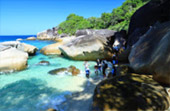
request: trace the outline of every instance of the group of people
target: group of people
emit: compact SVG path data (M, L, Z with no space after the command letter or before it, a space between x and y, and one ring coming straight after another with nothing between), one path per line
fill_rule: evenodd
M112 58L112 61L102 60L97 59L96 64L94 67L95 69L95 74L98 75L100 73L102 73L104 78L105 76L106 78L106 69L109 68L111 69L111 72L107 75L112 76L116 76L116 72L118 71L116 71L118 64L118 53L120 52L120 48L121 49L125 50L125 42L122 43L124 44L118 43L120 42L116 42L114 43L112 49L113 47L113 52L115 53ZM85 61L84 65L85 67L86 77L89 78L90 72L89 65L87 61Z
M95 69L95 73L98 77L99 74L102 74L104 78L105 76L106 78L107 73L106 75L106 69L109 68L111 69L111 72L108 74L111 74L111 76L115 76L116 74L116 67L118 63L118 61L116 55L113 55L113 57L112 61L103 60L97 59L96 64L94 67ZM90 75L90 71L89 64L86 60L84 63L85 70L86 76L88 79Z

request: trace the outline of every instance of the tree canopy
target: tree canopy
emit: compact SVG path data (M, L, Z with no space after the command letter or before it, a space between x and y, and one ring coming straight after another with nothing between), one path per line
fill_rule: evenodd
M81 16L79 16L75 14L71 14L65 19L67 20L63 22L57 26L58 28L58 32L61 33L65 33L73 35L77 30L84 29L108 29L115 30L119 31L123 29L124 30L128 30L128 28L131 16L133 15L136 10L151 0L126 0L121 6L115 9L110 13L103 13L102 12L101 17L97 18L95 17L85 18Z

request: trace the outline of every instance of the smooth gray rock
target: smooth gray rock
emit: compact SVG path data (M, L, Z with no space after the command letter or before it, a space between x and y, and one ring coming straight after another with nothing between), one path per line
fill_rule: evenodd
M107 44L107 38L102 36L94 35L84 35L82 36L77 37L70 42L65 44L60 47L59 48L61 52L64 56L74 60L89 60L106 59L111 59L112 55L111 49L110 51Z
M145 34L145 35L141 37L137 43L132 47L129 57L130 66L138 73L149 74L153 74L154 79L164 84L169 84L170 86L170 22L169 22L154 26Z
M87 35L96 35L106 37L110 37L114 35L116 31L105 29L98 30L90 29L86 29L82 30L77 30L75 35L78 37L78 36Z
M130 47L136 43L142 35L146 33L152 26L158 22L162 23L165 22L170 21L170 7L169 9L170 4L170 0L151 0L150 2L140 8L135 12L131 18L129 27L128 36L129 34L128 42L128 46Z

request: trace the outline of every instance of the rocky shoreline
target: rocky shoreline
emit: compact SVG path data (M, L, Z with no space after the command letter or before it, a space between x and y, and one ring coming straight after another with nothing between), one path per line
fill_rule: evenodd
M170 2L169 0L152 0L135 12L131 19L128 34L125 30L119 31L115 31L106 29L98 30L87 29L81 30L77 30L75 36L69 36L69 34L63 34L59 35L56 28L46 30L37 34L37 40L54 40L58 42L47 46L41 49L41 53L48 55L54 54L57 55L62 55L62 56L73 60L84 61L94 61L98 59L105 60L112 60L113 54L118 53L118 60L122 63L127 65L120 65L117 69L117 76L109 79L101 80L99 77L89 81L90 86L86 86L84 91L76 93L69 97L68 96L68 101L59 106L62 110L65 107L72 111L87 110L97 111L124 110L168 110L170 103L169 89L170 85L170 12L169 8ZM18 42L5 42L0 44L0 71L22 70L27 67L27 60L29 55L34 55L38 49L36 47L26 44ZM117 53L112 47L116 47L120 48ZM28 40L36 40L36 38L28 38Z
M151 1L139 9L132 17L130 23L128 34L124 37L122 33L118 32L118 34L114 33L111 37L113 41L111 41L113 45L117 41L120 43L121 38L123 38L127 41L126 46L127 48L125 52L119 54L119 60L123 63L129 64L127 72L122 74L123 69L120 68L118 72L119 76L113 78L107 79L99 83L96 87L94 92L93 99L92 109L85 109L95 111L124 110L168 110L170 103L169 91L170 81L170 58L169 60L170 51L169 47L170 41L170 11L167 5L170 5L170 1L166 0L156 0L158 1L151 0ZM82 58L82 56L71 55L69 51L72 50L77 51L76 48L72 48L72 46L78 46L82 43L83 35L81 40L78 38L74 41L62 48L65 56L69 57L76 60L88 60L88 58ZM91 32L91 31L84 30L82 31L86 36L87 40L94 41L90 38L95 35L95 31ZM88 57L93 52L89 50L89 53L83 53ZM81 94L75 96L78 98ZM79 108L78 103L77 104L77 108ZM79 33L76 35L82 35ZM97 37L96 40L101 37ZM96 55L100 55L98 52ZM85 46L82 45L84 49ZM145 17L145 19L141 18Z
M18 41L10 41L8 42L4 42L0 43L0 72L4 72L6 73L10 72L23 70L27 68L27 62L29 55L35 55L37 50L39 49L34 46L24 43L22 43Z

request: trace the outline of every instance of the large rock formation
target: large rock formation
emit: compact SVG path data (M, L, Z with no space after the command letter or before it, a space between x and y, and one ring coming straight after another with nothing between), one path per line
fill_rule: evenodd
M168 109L170 104L169 99L169 97L164 88L151 78L145 75L129 74L130 75L120 76L111 79L107 79L103 81L97 85L94 93L93 100L92 111L119 111L128 110L128 111L135 110L133 111L142 110L151 110L151 111L155 110L159 110L161 111L166 110Z
M1 45L10 47L17 48L19 50L27 52L29 55L35 55L35 54L38 49L39 48L35 48L37 47L24 43L20 43L19 41L11 41L7 42L4 42L0 43Z
M75 36L76 34L76 37L84 35L96 35L106 37L110 37L114 36L115 32L116 31L105 29L96 30L92 29L85 29L83 30L77 30Z
M57 30L59 29L56 28L52 28L54 29L49 29L42 32L39 32L37 35L37 39L42 40L55 40L59 35L58 36L58 31Z
M35 55L38 49L37 47L24 43L21 43L23 47L25 52L26 52L30 55Z
M21 42L17 41L10 41L6 42L1 42L0 45L6 46L9 47L19 48L22 47L21 44Z
M56 54L57 55L61 55L61 50L60 52L59 47L63 45L64 44L68 43L70 41L76 37L70 37L68 38L63 38L57 39L55 40L59 42L52 44L51 44L44 47L40 50L40 52L46 55L51 55Z
M15 48L13 48L5 46L0 45L0 72L6 72L17 71L25 69L27 66L27 64L28 54L22 51L18 50Z
M112 53L108 46L107 42L107 38L103 36L93 35L85 35L77 37L70 42L66 44L63 45L59 48L64 56L74 60L88 60L105 59L110 59L112 57Z
M140 36L141 36L147 32L151 26L153 26L156 22L160 22L160 23L168 21L170 21L170 7L169 9L170 4L170 0L151 0L151 1L135 12L135 13L132 17L130 23L129 29L129 33L128 46L132 46L134 44L139 40Z
M8 49L12 47L1 45L0 43L0 52Z
M84 35L91 35L95 34L95 31L97 30L89 29L85 29L83 30L77 30L75 34L76 36L76 37Z
M157 26L153 26L143 37L141 37L139 41L132 47L131 52L129 56L129 59L131 67L137 72L140 73L144 73L153 74L155 80L165 84L169 84L170 86L170 22L168 22Z
M56 43L48 45L44 47L40 50L40 52L46 55L51 55L56 54L57 55L61 55L61 51L59 49L60 46L63 45L63 42L58 42L60 43Z
M59 35L59 38L69 37L69 35L64 33L63 33Z

